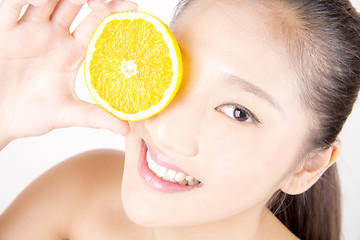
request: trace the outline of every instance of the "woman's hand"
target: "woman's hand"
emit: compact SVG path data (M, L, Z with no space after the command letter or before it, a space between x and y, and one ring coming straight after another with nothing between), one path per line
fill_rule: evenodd
M128 10L136 10L136 3L118 0L106 4L100 0L93 0L88 2L90 7L94 10L77 28L72 34L68 29L86 0L3 0L0 4L0 149L10 141L16 138L43 134L53 129L71 126L81 126L97 128L105 128L121 134L126 134L128 130L128 123L119 120L96 105L83 102L76 97L74 89L74 81L85 54L86 47L93 32L100 21L112 12ZM19 19L21 9L26 3L30 4L23 16Z

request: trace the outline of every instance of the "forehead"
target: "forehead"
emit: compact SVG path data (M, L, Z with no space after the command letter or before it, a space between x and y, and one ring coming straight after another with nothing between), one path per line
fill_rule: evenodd
M177 33L184 33L185 31L193 36L193 41L203 38L202 41L211 42L211 40L215 38L218 44L227 43L232 39L236 41L240 40L243 41L247 40L241 35L247 34L249 38L255 37L256 38L260 35L264 35L264 23L257 7L253 4L248 3L246 4L240 1L236 2L224 0L223 1L203 0L193 0L178 18L173 26L173 30ZM228 38L230 34L232 38Z
M291 87L289 79L290 71L288 57L283 48L274 39L271 32L272 30L269 23L269 11L263 6L252 1L236 1L226 0L222 1L204 0L194 0L184 11L175 22L173 26L173 31L187 58L193 62L212 65L213 69L228 71L252 82L257 85L262 86L267 90L272 92L277 90L272 89L274 84L281 85L282 89Z

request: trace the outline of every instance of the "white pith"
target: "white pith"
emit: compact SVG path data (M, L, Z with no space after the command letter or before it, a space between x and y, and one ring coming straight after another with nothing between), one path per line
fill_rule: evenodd
M121 65L120 67L122 72L125 76L126 78L130 78L132 76L137 74L138 73L137 68L137 66L134 60L128 60L130 61L124 60L122 60Z
M149 169L154 172L157 176L167 181L175 183L182 185L187 185L192 186L196 185L200 183L201 182L192 176L188 175L187 175L181 172L177 172L173 170L165 168L166 167L157 164L151 157L148 151L146 155L146 160L148 164Z

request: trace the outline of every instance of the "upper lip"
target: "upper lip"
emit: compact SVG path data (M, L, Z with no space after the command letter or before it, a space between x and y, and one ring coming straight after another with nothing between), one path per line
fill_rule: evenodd
M177 172L181 172L187 175L191 175L189 174L175 165L164 155L159 152L155 147L144 140L148 150L151 157L157 164L169 169L173 170Z

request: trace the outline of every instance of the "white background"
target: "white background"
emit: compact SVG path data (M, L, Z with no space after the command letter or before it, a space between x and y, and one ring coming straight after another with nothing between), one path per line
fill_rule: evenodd
M0 152L0 213L4 211L17 195L32 181L43 172L65 159L78 153L92 149L103 148L111 148L124 150L124 138L116 135L105 130L98 130L82 128L69 128L55 130L41 137L33 137L25 139L19 139L9 144L4 150ZM357 151L360 146L360 103L358 101L353 112L345 126L341 134L340 138L343 144L343 148L338 163L340 170L341 181L343 190L343 239L350 240L360 240L360 157ZM139 10L148 12L154 14L165 22L169 23L177 0L136 0L139 6ZM92 102L85 85L81 68L76 83L77 94L83 99ZM74 26L89 12L88 8L84 6ZM360 0L352 0L355 6L360 10Z

